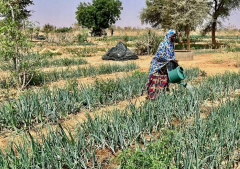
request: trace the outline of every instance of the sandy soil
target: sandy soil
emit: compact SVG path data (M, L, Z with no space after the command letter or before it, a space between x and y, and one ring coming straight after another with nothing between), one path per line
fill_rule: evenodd
M235 66L237 62L237 61L236 57L240 56L240 53L221 53L219 54L214 53L210 54L199 54L195 55L193 60L187 61L179 61L179 64L185 68L194 67L199 67L199 68L207 73L207 75L213 75L219 73L223 73L226 71L233 71L238 72L236 71L240 70L239 68ZM149 55L144 55L146 56L139 56L139 59L134 61L136 63L140 66L140 71L143 71L148 72L151 60L153 56L153 55L147 56ZM90 57L85 59L92 65L95 65L103 63L119 63L134 62L132 61L117 62L111 61L102 61L101 56L98 56L94 57Z

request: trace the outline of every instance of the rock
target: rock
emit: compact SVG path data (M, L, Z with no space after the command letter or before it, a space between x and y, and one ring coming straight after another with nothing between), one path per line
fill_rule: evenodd
M116 47L111 48L106 54L102 56L102 59L105 60L124 61L125 60L134 60L139 59L137 55L126 47L126 45L121 42L119 42L116 46Z

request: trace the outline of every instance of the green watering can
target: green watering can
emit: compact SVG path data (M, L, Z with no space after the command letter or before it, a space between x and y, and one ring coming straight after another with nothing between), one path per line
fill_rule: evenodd
M178 67L170 71L168 71L168 77L170 82L173 83L177 83L183 85L185 87L188 85L185 83L181 83L181 81L185 79L185 75L184 70L181 66L178 66Z

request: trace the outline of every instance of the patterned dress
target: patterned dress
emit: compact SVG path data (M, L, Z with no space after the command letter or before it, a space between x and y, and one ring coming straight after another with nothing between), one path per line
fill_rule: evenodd
M161 42L158 48L157 52L153 58L150 64L150 69L149 78L147 84L146 84L148 96L146 97L149 99L156 99L159 92L164 92L168 86L168 78L166 64L168 64L170 61L175 60L174 43L171 42L171 35L175 34L177 33L173 30L169 30L167 33L163 42Z

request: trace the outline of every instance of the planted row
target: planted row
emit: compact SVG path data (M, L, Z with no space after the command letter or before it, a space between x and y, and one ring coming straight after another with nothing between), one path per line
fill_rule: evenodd
M114 153L133 144L136 141L144 141L144 135L152 133L153 130L157 130L169 124L170 120L176 116L176 111L178 111L178 116L189 116L196 111L199 111L199 106L192 104L197 101L196 98L189 93L182 97L182 93L174 92L174 94L167 94L162 96L162 98L153 102L149 101L145 101L141 107L139 108L134 105L129 105L129 108L124 110L116 110L106 113L101 116L96 115L95 117L88 116L88 120L79 126L75 134L63 130L60 126L56 131L52 131L46 136L42 135L40 139L34 140L31 136L25 139L22 145L17 146L17 154L13 151L14 149L12 144L12 150L4 153L0 153L0 166L4 167L8 166L18 168L70 168L100 168L101 164L98 159L98 156L96 155L97 149L107 148ZM190 107L184 107L187 103Z
M198 97L187 92L182 96L182 92L174 91L173 95L162 95L162 97L154 102L147 101L138 108L131 104L127 110L116 110L104 115L92 117L88 116L88 121L82 124L73 137L70 131L64 131L60 125L56 131L52 131L46 136L42 135L41 140L34 140L31 136L25 138L23 145L17 147L18 156L12 147L7 153L0 153L0 166L3 168L7 166L17 168L101 168L101 164L96 154L97 149L108 148L114 153L119 150L128 147L134 143L140 142L148 145L145 135L151 135L153 131L159 131L160 128L167 127L171 119L175 117L176 111L183 107L180 116L191 116L195 117L192 125L184 125L179 129L174 129L173 134L171 131L167 133L162 133L161 139L154 144L147 147L148 155L141 155L142 151L137 153L141 158L136 159L128 154L125 154L120 158L122 167L127 168L157 168L161 167L163 168L171 166L171 168L234 168L234 163L239 157L234 155L234 151L238 146L240 121L239 110L240 97L235 100L217 108L213 108L209 116L206 121L200 118L200 113ZM190 99L194 104L189 104ZM134 165L130 160L134 159ZM188 104L190 107L183 106Z
M240 97L237 97L234 101L227 100L226 104L221 105L216 108L212 108L207 118L205 119L200 118L200 114L197 110L192 124L188 124L178 129L167 130L167 132L161 133L161 138L155 142L148 144L145 150L140 147L133 152L126 150L120 155L119 162L122 168L143 168L185 168L183 169L191 168L224 168L228 169L233 168L237 168L240 160L239 145L240 147L240 114L239 116L240 108L239 106L240 102Z
M54 70L51 72L47 73L43 73L43 72L39 74L34 78L30 84L33 85L43 84L50 83L60 80L65 79L74 78L78 78L90 76L94 76L104 74L110 74L116 72L128 72L136 69L140 67L134 63L128 63L123 65L115 64L101 64L100 66L96 67L89 65L91 66L85 67L78 67L77 69L71 70L68 69L64 70L63 69L60 71Z
M46 88L40 89L36 92L28 92L28 91L21 95L15 100L4 105L0 109L0 116L1 128L16 128L29 127L37 123L41 123L49 121L55 122L69 114L78 112L85 108L91 109L95 107L107 104L111 104L115 103L120 100L130 99L132 97L141 95L144 89L144 84L146 81L146 75L140 76L134 75L121 79L104 81L102 80L96 80L95 84L91 85L83 84L72 83L72 84L63 89L56 88L52 90Z
M68 52L74 55L81 57L90 57L92 53L93 54L94 54L98 52L99 51L106 52L106 49L104 48L97 48L97 45L94 49L94 47L88 48L87 47L83 48L68 48L64 49L67 51L65 52Z
M89 114L87 122L82 123L74 135L69 132L64 131L60 126L56 131L52 131L46 137L43 134L39 142L31 137L25 138L24 145L18 145L15 152L13 144L8 152L0 153L0 166L3 168L66 168L96 168L102 166L96 155L97 149L102 149L106 148L110 150L114 153L131 145L135 142L141 142L147 145L146 135L151 135L153 131L159 131L159 128L170 127L172 119L178 119L184 122L183 127L178 130L179 134L171 136L167 145L171 154L172 145L177 145L174 148L174 158L171 158L174 165L178 168L222 168L232 167L235 157L233 153L234 148L239 146L239 124L240 120L239 113L239 103L240 98L221 107L212 110L207 122L200 118L200 104L204 98L208 98L213 95L212 91L206 94L198 95L207 91L199 84L198 87L194 92L179 88L171 93L167 93L155 101L144 101L140 107L130 104L128 108L124 110L116 110L92 117ZM235 75L230 74L219 76L216 80L209 78L202 83L213 89L215 85L220 88L213 91L227 94L229 90L237 87L237 79L232 79ZM194 118L193 125L188 125L186 121L190 116ZM231 82L233 86L224 86ZM223 99L224 95L220 95L219 99ZM223 87L229 88L224 92Z
M56 66L54 67L60 66L64 66L77 65L81 65L89 63L87 61L87 60L81 58L79 59L74 59L64 58L62 59L49 60L45 59L40 61L39 66L42 67L49 67Z
M77 69L71 70L67 69L63 69L60 71L56 70L56 69L51 72L45 73L47 72L40 72L35 75L29 84L30 85L40 85L48 83L51 83L59 80L73 78L78 78L90 76L94 76L102 74L110 74L116 72L126 72L134 70L140 67L135 64L136 63L128 63L123 65L113 64L103 64L98 67L91 66L91 65L87 67L78 67ZM6 88L13 85L15 83L14 82L13 78L5 78L0 81L0 87L2 88Z
M226 72L223 74L222 75L220 74L213 76L208 77L206 80L201 83L199 83L199 88L202 89L198 91L198 97L201 97L201 100L205 100L214 101L214 100L221 101L222 98L228 98L235 95L235 91L238 89L240 89L240 82L239 84L240 78L240 70L238 73L234 72Z
M0 116L1 128L15 128L30 127L36 123L40 123L50 121L56 121L64 117L69 114L78 112L85 108L91 109L99 106L108 104L109 105L115 103L120 100L130 99L135 96L141 96L145 90L145 84L147 80L147 74L136 71L132 76L128 76L122 79L112 80L102 81L104 80L96 80L94 85L79 85L75 83L72 84L63 89L55 88L53 91L47 88L39 89L39 91L35 92L26 91L25 94L20 95L18 99L12 101L7 104L1 106L0 112ZM199 69L193 68L186 71L189 78L189 80L194 77L198 76Z
M71 133L65 132L60 128L56 131L51 131L48 136L42 136L43 143L41 144L33 139L26 141L24 146L18 146L20 157L19 157L14 154L3 154L2 159L8 159L9 156L15 161L19 161L21 162L12 164L12 166L19 167L27 167L32 166L41 168L44 167L60 168L64 165L64 168L80 168L95 167L101 165L97 159L96 153L96 149L103 148L109 148L113 153L120 149L127 147L137 140L146 143L145 134L151 134L153 130L158 131L160 128L168 126L173 118L180 117L184 119L199 113L199 102L198 98L190 92L181 89L179 90L173 91L173 94L166 94L154 102L145 101L139 108L134 105L130 105L128 109L124 110L116 110L103 115L94 117L88 116L88 120L84 123L81 126L75 134L76 138L67 137L67 135L71 135ZM33 145L35 146L27 151L24 147L33 147L29 145ZM6 165L7 161L2 160L2 166ZM81 151L83 146L87 151ZM31 154L28 156L22 154Z

